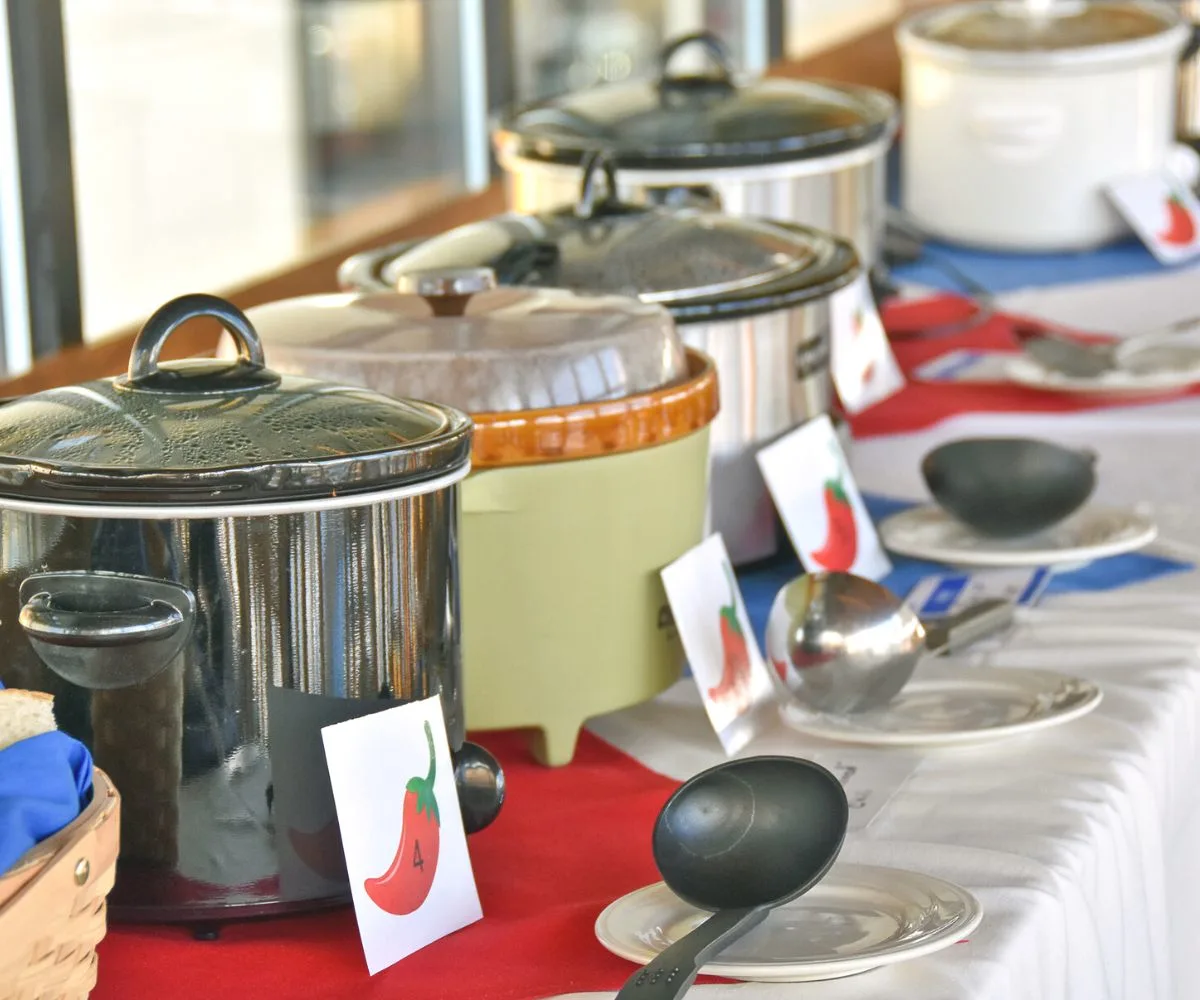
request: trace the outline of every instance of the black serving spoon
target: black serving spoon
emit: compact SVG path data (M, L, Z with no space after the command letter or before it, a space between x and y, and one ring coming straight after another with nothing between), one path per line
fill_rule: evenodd
M957 439L935 448L923 458L920 470L931 495L945 511L980 535L992 538L1011 539L1035 535L1061 522L1081 508L1095 490L1097 454L1089 450L1069 448L1038 439L1011 437Z
M654 859L668 887L687 903L714 912L706 921L669 947L627 981L615 1000L675 1000L685 992L707 961L763 921L773 908L791 901L813 887L827 873L841 849L848 823L848 805L842 786L834 775L813 761L781 756L761 756L725 762L690 779L673 794L658 815L653 834Z

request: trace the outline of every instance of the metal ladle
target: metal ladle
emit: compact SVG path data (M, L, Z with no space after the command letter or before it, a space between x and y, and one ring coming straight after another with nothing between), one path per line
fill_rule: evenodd
M1177 343L1185 335L1200 330L1200 317L1190 317L1156 330L1102 343L1085 343L1040 327L1032 331L1018 325L1016 332L1023 351L1044 368L1075 378L1095 378L1110 372L1121 370L1141 374L1200 365L1200 349L1195 342L1188 344Z
M767 655L796 699L822 712L845 714L877 708L891 700L909 680L922 654L954 651L1011 624L1014 614L1012 603L1000 600L982 601L935 623L924 624L907 604L882 585L852 574L831 572L803 575L783 587L775 598L766 627Z
M842 786L834 775L814 762L792 757L761 756L724 762L691 778L672 795L657 817L653 835L654 859L668 887L687 903L714 913L706 921L671 945L626 982L615 1000L674 1000L685 992L706 962L763 921L771 910L807 892L827 873L841 849L848 822L848 805Z

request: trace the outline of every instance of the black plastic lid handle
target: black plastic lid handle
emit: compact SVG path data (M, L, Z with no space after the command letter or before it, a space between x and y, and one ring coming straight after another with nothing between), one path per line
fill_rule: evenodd
M616 175L616 162L614 157L609 151L596 151L585 154L581 164L582 168L579 197L574 209L575 216L580 219L590 219L602 213L603 207L618 200L618 189ZM599 194L597 188L602 177L605 187L604 194Z
M672 87L696 82L696 78L676 76L671 73L670 64L681 50L694 46L701 46L708 54L716 72L704 78L705 83L710 83L733 90L736 86L730 65L730 53L724 42L714 32L702 30L677 37L665 45L659 55L659 74L658 85L661 91Z

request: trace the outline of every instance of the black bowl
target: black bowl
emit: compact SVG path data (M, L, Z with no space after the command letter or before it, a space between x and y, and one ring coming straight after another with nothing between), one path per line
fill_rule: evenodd
M949 442L928 453L922 461L922 473L930 493L943 509L981 535L997 538L1014 538L1036 534L1061 522L1085 504L1095 487L1095 453L1066 448L1046 441L1024 438L970 438Z

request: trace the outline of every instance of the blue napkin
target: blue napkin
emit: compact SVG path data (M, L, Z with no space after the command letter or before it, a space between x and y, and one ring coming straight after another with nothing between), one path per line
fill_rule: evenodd
M0 875L6 871L33 846L62 829L76 819L90 798L92 786L92 759L85 746L61 731L54 731L19 741L0 751Z
M1143 552L1134 552L1100 559L1080 568L1053 574L1045 590L1045 594L1106 591L1195 568L1193 564ZM766 619L775 596L781 587L803 571L789 547L787 554L767 564L754 567L739 574L739 580L749 616L760 642L764 642ZM950 572L951 568L942 564L895 555L891 555L894 570L880 582L898 596L906 597L923 578ZM888 516L917 505L912 502L876 495L863 495L864 502L873 521L877 524Z

